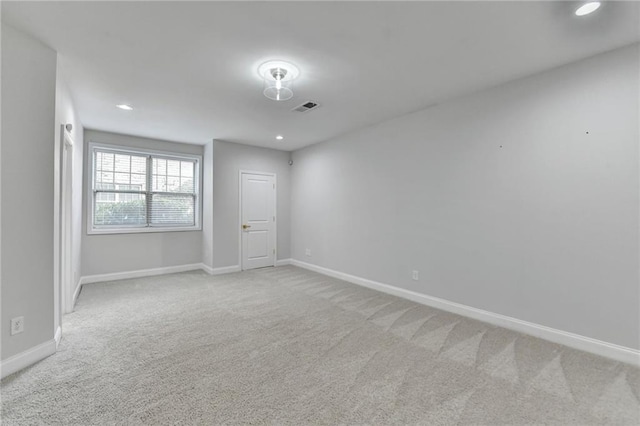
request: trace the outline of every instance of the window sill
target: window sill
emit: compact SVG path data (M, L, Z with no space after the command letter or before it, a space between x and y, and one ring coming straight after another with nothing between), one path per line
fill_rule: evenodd
M103 228L89 229L87 232L88 235L99 235L122 234L152 233L178 232L199 231L203 230L201 226L194 226L190 227L149 227L139 228L135 227L129 228L121 228L113 229Z

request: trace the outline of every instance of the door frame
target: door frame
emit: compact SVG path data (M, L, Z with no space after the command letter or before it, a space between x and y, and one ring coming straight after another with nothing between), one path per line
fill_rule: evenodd
M73 279L72 236L73 188L73 162L74 164L73 147L74 143L69 132L63 127L63 133L61 151L61 165L60 212L60 276L61 298L61 309L63 314L69 313L73 311L73 296L72 289Z
M260 175L273 177L275 186L274 193L274 217L275 215L274 227L275 251L273 259L273 266L276 266L278 253L277 246L277 225L278 221L277 210L277 191L278 187L277 182L277 177L276 173L257 171L240 169L238 175L238 185L239 189L238 193L239 197L238 204L239 208L238 213L238 223L237 223L239 247L238 254L238 260L239 268L241 271L245 270L243 266L243 255L242 228L242 174L249 174Z

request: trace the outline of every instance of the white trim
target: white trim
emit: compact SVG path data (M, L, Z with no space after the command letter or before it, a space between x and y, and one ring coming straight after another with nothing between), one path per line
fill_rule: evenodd
M215 274L214 273L214 269L211 267L203 263L201 265L201 269L207 273L211 275Z
M50 340L3 360L0 365L0 377L4 378L37 362L55 353L56 351L56 342L55 338Z
M203 263L197 263L195 264L190 264L167 267L140 270L83 276L80 280L74 296L74 306L82 285L96 283L137 278L162 275L197 270L202 270L211 275L218 275L242 271L239 265L214 268L208 266Z
M63 146L61 152L61 166L60 189L59 193L60 199L60 221L59 246L60 250L59 257L60 266L59 271L60 276L59 281L62 315L73 311L72 291L71 287L73 278L72 251L72 242L73 226L72 222L73 202L73 179L74 161L78 161L74 157L73 147L74 143L69 132L66 129L66 125L63 125Z
M62 331L60 326L58 326L55 333L54 338L56 349L56 351L58 347L61 340Z
M630 348L537 324L475 308L461 304L411 291L333 270L304 262L292 258L290 264L362 286L406 299L425 305L519 332L594 354L637 366L640 365L640 351Z
M53 189L54 200L53 201L53 219L54 223L53 234L53 281L54 299L53 303L54 307L54 328L58 327L61 323L62 312L63 308L63 291L61 281L61 229L62 225L61 216L61 194L62 152L64 147L65 129L64 123L60 127L59 139L54 139L54 166Z
M288 259L281 259L276 261L276 266L282 266L291 265L293 261L291 258L286 258Z
M211 275L220 275L229 273L233 273L241 271L240 265L236 265L223 267L213 268L206 265L202 264L202 269Z
M88 235L120 234L139 233L172 232L191 231L202 231L202 184L203 174L202 155L164 151L144 148L131 147L92 141L88 143L87 164L87 172L85 177L86 183L86 206L87 212L86 231ZM94 153L95 149L109 150L126 154L136 154L148 156L161 157L165 156L174 159L194 160L197 168L194 176L198 177L196 183L195 194L198 207L195 212L195 225L191 226L173 226L169 227L155 226L145 226L141 227L131 226L123 226L115 228L105 227L95 227L93 224L93 216L94 212L93 208L94 198L93 188L94 170ZM146 188L150 191L152 188Z
M80 293L82 285L82 278L80 278L76 284L76 288L74 292L71 307L71 311L73 311L77 302L78 297Z
M201 228L189 226L190 227L182 227L178 226L174 227L146 226L148 227L132 227L128 228L124 227L116 229L109 229L97 228L88 233L88 235L101 235L124 234L149 233L166 232L178 232L201 231Z
M93 283L103 282L136 278L169 274L174 273L203 269L204 264L199 263L194 264L190 264L165 267L131 271L83 276L80 281L82 285Z
M238 258L238 262L241 270L243 270L243 257L242 253L243 247L242 218L242 174L251 174L274 177L274 210L273 215L275 219L274 222L274 259L273 267L277 266L277 225L278 221L277 212L277 173L256 171L240 169L238 176L239 177L238 182L239 187L238 198L238 233L239 237Z

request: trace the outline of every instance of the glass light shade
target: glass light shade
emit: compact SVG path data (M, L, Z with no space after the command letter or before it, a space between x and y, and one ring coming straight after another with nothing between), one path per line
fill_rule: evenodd
M575 13L578 16L584 16L589 14L597 10L601 5L602 4L598 1L592 1L594 2L589 2L583 5L576 10Z
M292 83L293 79L287 69L278 67L274 68L268 69L264 72L264 89L263 94L268 98L277 101L285 101L293 97Z

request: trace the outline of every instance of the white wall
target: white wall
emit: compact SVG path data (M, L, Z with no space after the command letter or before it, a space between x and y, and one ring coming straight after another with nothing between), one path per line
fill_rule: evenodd
M213 268L214 263L213 258L213 169L213 142L209 142L203 146L203 176L202 189L203 193L202 222L202 263L209 268Z
M640 348L639 299L639 169L639 57L637 44L370 127L293 153L292 175L292 258L436 297L636 349ZM419 270L420 281L411 281L411 270ZM312 249L312 257L305 256L305 248Z
M290 257L290 168L289 164L290 156L289 152L243 145L215 140L213 144L213 256L214 268L234 266L240 265L239 252L239 170L245 170L275 173L277 177L277 259L286 259Z
M54 166L54 123L56 72L56 53L39 42L3 24L1 39L2 70L1 93L2 112L1 147L1 264L1 326L2 360L49 341L54 338L54 284L53 237L54 223L53 212ZM24 332L13 336L9 332L10 319L17 316L24 316Z
M72 280L72 286L69 290L71 295L75 294L80 282L82 226L83 174L83 143L84 131L68 87L61 73L59 65L56 76L56 91L54 136L55 140L54 151L55 160L54 171L56 180L62 186L62 148L63 144L61 127L67 124L72 124L71 137L74 143L73 148L73 168L71 222ZM56 324L60 324L62 311L60 311ZM56 263L54 269L58 269L58 256L56 256ZM56 188L56 195L60 189ZM57 224L60 217L56 217Z
M88 143L95 142L181 153L203 155L203 146L163 141L85 129L84 139L85 147L85 167L83 212L82 251L82 276L86 276L160 268L174 266L202 263L202 231L156 232L148 233L88 235L86 226L87 214L87 202L86 198L88 178Z

